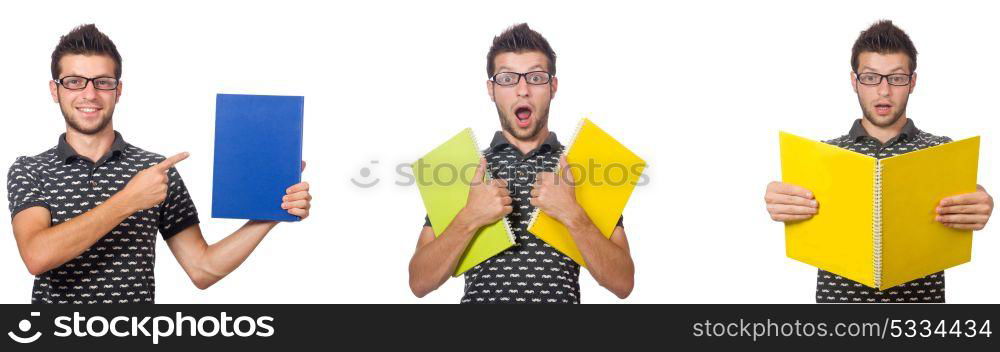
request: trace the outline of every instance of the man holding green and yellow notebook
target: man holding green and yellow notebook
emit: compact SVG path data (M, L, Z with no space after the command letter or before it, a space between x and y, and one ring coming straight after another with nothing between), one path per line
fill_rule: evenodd
M919 130L906 115L907 100L916 83L916 49L906 34L889 21L880 21L861 33L852 50L851 82L862 108L863 118L855 121L847 134L826 143L864 156L845 155L839 150L824 149L806 140L786 134L782 135L782 168L785 181L796 179L801 184L777 182L768 183L765 199L771 219L785 223L789 257L820 267L817 280L816 301L822 303L924 303L945 301L943 269L968 261L971 250L971 231L982 229L990 219L994 201L983 187L975 184L978 153L978 137L957 142ZM850 168L861 170L854 178L833 176ZM855 194L865 195L855 202L843 202ZM893 280L890 276L918 277L912 280ZM822 161L815 158L802 162L805 154L817 155ZM850 211L856 211L855 216L842 217Z
M550 102L557 91L558 81L555 76L555 54L544 38L523 23L510 28L495 38L487 57L487 90L498 111L502 130L495 133L488 148L479 155L471 131L466 129L413 165L428 214L409 267L409 283L414 295L422 297L441 286L449 277L464 274L466 281L462 303L580 303L579 271L584 265L599 283L621 298L627 297L633 289L634 269L620 213L644 165L641 160L627 152L634 165L618 175L629 184L612 199L618 210L599 211L603 216L590 216L598 212L584 205L601 192L586 191L575 182L564 182L561 176L579 174L571 170L563 146L547 125ZM604 133L585 120L581 126L598 138ZM548 243L540 237L545 237L554 243L572 243L572 248ZM614 213L609 227L602 224L609 213ZM558 239L563 228L569 238ZM455 180L471 181L455 187Z

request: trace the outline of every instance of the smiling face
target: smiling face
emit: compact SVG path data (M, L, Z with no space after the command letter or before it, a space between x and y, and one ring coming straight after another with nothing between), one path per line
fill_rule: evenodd
M92 81L83 90L70 90L50 80L50 92L54 101L59 104L68 129L87 135L94 135L112 127L111 122L115 106L122 92L122 86L121 82L115 90L96 90ZM65 55L59 61L60 70L59 77L77 76L86 78L109 77L115 78L116 63L113 59L105 55Z
M905 115L909 94L913 91L916 81L916 74L913 75L908 85L902 86L889 85L887 79L883 78L878 85L865 85L858 82L853 71L851 77L852 84L862 108L865 120L878 127L889 127L900 121ZM877 73L882 75L897 74L912 74L910 60L905 53L896 53L882 54L875 52L863 52L858 57L857 73L861 74L868 73Z
M530 140L538 136L540 131L546 129L550 103L556 93L558 80L553 76L548 84L534 85L527 83L526 77L521 77L520 81L515 86L501 86L488 80L487 85L491 99L495 103L503 130L520 140ZM494 74L504 72L525 73L535 71L543 71L550 72L548 60L543 53L536 51L526 52L507 52L499 54L495 57L494 62L496 68Z

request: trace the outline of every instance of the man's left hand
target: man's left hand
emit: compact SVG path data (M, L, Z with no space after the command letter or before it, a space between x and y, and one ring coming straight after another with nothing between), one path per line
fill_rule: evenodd
M282 199L281 209L286 209L288 213L297 216L302 220L306 219L309 215L312 197L309 191L309 184L306 182L301 182L286 189L286 194ZM302 170L304 171L306 163L302 160Z
M575 197L575 180L571 170L568 165L565 156L561 156L559 162L559 173L549 172L542 172L537 174L535 183L530 193L531 197L530 204L538 208L564 225L583 212Z
M946 226L958 229L973 230L980 230L984 228L990 218L993 208L994 203L992 198L981 185L977 185L978 192L959 195L946 198L941 200L936 210L937 215L935 220L941 222Z

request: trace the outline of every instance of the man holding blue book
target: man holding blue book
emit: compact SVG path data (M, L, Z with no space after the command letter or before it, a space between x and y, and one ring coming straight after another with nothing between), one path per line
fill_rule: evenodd
M180 265L199 289L208 288L237 268L277 223L273 221L250 221L219 242L209 245L202 234L196 209L180 175L174 166L188 157L189 153L181 153L168 158L141 149L127 142L113 129L112 116L123 90L121 57L112 41L93 25L83 25L63 36L52 54L50 92L53 100L59 105L66 124L66 133L60 136L56 146L37 155L19 157L9 169L7 186L14 236L21 256L28 270L35 278L32 296L32 303L153 303L155 295L154 265L157 233L163 236ZM303 182L289 187L283 199L273 201L288 213L304 219L309 216L310 202L309 185Z

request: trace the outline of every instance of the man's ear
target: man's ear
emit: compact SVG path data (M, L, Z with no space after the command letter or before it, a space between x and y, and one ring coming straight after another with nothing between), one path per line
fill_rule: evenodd
M550 99L554 98L558 89L558 78L554 76L551 78L550 87Z
M116 89L116 93L115 102L117 104L122 94L123 90L123 82L119 81L118 85Z
M917 73L913 71L909 87L909 93L912 94L915 88L915 87L917 80Z
M488 93L492 102L495 102L494 87L493 81L488 79L487 81L486 79L486 84Z
M850 75L851 85L854 92L857 93L858 93L857 82L857 76L855 72L851 70Z
M53 102L57 103L58 105L59 101L58 90L58 85L54 80L50 80L49 83L50 94L52 98Z

